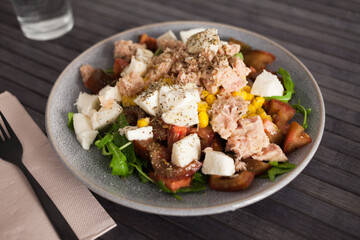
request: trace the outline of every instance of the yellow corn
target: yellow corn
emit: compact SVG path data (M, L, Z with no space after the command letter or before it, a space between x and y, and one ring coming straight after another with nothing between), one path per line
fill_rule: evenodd
M265 113L265 112L263 108L257 108L256 110L256 114L261 115L259 114Z
M252 93L247 93L246 98L245 100L250 101L252 101L254 99L254 95L250 94ZM245 92L245 91L244 90L244 92Z
M137 123L138 127L145 127L149 125L150 119L148 118L142 118L138 120Z
M202 101L198 103L198 112L207 112L205 111L210 110L210 107L206 102Z
M201 96L202 99L205 99L209 94L210 93L206 90L203 90Z
M270 115L266 114L265 110L264 112L263 112L260 114L258 115L262 118L261 119L265 120L263 119L269 119L267 120L273 121L272 117Z
M127 96L122 96L122 103L123 107L124 107L136 106L136 102L135 104L134 99L137 97L135 96L131 96L133 97Z
M209 94L206 98L206 103L211 106L214 102L216 100L216 96L213 94Z
M248 115L246 114L245 114L240 117L244 119L245 117L246 119Z
M234 97L238 97L241 96L241 92L237 91L233 92L230 94Z
M250 114L246 117L253 117L258 115L254 113L253 113L251 114Z
M256 112L256 107L255 109L254 105L250 104L248 107L248 114L255 114Z
M203 111L198 114L199 122L199 126L200 128L204 128L208 126L209 121L209 117L207 113Z
M171 78L164 78L163 81L165 84L172 85L173 83Z
M257 108L261 108L263 105L265 101L266 100L262 97L256 97L252 100L252 104Z
M249 86L245 86L242 90L247 92L250 93L251 89L251 87Z

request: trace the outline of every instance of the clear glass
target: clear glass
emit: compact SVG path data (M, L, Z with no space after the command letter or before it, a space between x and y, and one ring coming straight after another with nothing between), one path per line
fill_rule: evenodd
M57 38L63 35L71 30L74 24L74 22L71 7L70 0L11 0L13 6L22 31L26 37L31 39L38 40L49 40Z

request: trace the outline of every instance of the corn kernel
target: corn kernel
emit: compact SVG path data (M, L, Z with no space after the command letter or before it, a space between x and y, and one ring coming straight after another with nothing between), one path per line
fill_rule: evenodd
M123 107L124 107L136 106L136 102L135 104L134 99L137 97L135 96L130 97L128 96L122 96L122 103Z
M254 95L250 94L252 93L247 93L247 96L245 100L250 101L252 101L254 99ZM244 90L244 92L245 92L245 91Z
M248 93L245 91L240 91L240 95L245 101L247 98Z
M201 96L202 99L205 99L209 94L210 93L206 90L203 90Z
M198 114L199 122L199 126L200 128L204 128L208 126L209 121L209 117L207 113L205 112L201 112Z
M140 127L145 127L149 125L150 119L151 118L142 118L137 121L137 126Z
M252 117L259 116L257 114L253 113L251 114L249 114L248 117Z
M257 108L261 108L265 101L266 100L262 97L256 97L252 100L252 104Z
M210 107L206 102L202 101L198 103L198 112L207 112L205 111L210 110Z
M242 90L247 92L250 93L251 89L251 87L249 86L245 86Z
M241 116L242 119L247 118L247 116L249 115L245 114Z
M214 102L216 100L216 96L213 94L209 94L206 98L206 100L207 104L211 106Z
M248 107L248 114L255 114L256 112L256 107L255 109L254 105L250 104Z
M259 114L265 113L266 114L263 108L257 108L256 110L256 114L261 115Z
M267 114L265 113L267 112L264 112L258 115L260 116L262 120L267 119L269 119L271 122L273 120L271 116Z
M165 84L172 85L173 83L171 78L164 78L163 81Z
M233 92L230 94L234 97L238 97L241 96L241 92L237 91Z

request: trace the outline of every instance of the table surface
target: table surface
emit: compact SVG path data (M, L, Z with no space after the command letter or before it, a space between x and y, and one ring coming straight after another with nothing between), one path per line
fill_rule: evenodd
M79 54L95 43L107 37L127 29L146 24L165 21L184 20L201 20L219 22L238 26L261 34L279 43L296 55L310 70L320 86L326 104L326 123L324 135L320 147L312 160L302 173L287 186L275 194L257 203L235 211L214 215L198 217L172 217L149 214L130 209L113 203L99 196L95 195L98 200L117 223L117 227L99 238L102 239L282 239L360 239L360 96L360 2L353 0L336 1L326 0L282 0L200 1L190 0L180 1L158 0L147 1L115 0L78 0L72 2L75 21L73 31L54 41L38 42L26 39L22 34L9 1L0 1L0 91L10 91L18 98L42 130L45 132L44 114L48 96L53 85L61 71Z

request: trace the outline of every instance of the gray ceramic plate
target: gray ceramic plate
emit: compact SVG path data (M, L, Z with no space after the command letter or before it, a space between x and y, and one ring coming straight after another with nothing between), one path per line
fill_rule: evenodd
M207 22L188 22L171 22L148 25L123 32L106 39L100 42L87 50L70 63L58 78L51 92L46 109L46 124L48 136L59 157L73 174L85 184L92 191L118 204L142 211L159 214L185 216L214 214L236 209L256 202L278 191L290 182L302 171L312 158L318 147L322 136L324 127L325 111L322 97L318 85L308 70L298 59L285 49L274 42L258 34L239 28L222 24ZM275 183L265 179L256 179L249 188L243 191L229 193L225 192L218 192L208 189L204 192L196 193L181 194L183 201L177 200L170 195L160 192L158 188L152 184L143 184L134 176L124 179L112 175L109 166L109 159L101 155L97 148L93 147L88 151L83 150L77 141L74 134L67 126L67 113L76 111L74 104L80 91L87 91L82 84L78 68L83 64L89 64L96 67L107 68L113 64L113 42L122 39L130 39L136 42L139 35L143 33L156 37L171 29L176 33L180 31L200 27L207 28L212 27L218 29L221 40L227 40L230 36L250 44L254 48L270 52L276 56L276 60L269 69L276 71L280 66L287 70L291 75L296 87L296 99L300 98L304 106L313 108L308 120L309 124L308 133L314 141L305 147L289 155L290 162L297 164L297 168L287 174L277 177Z

